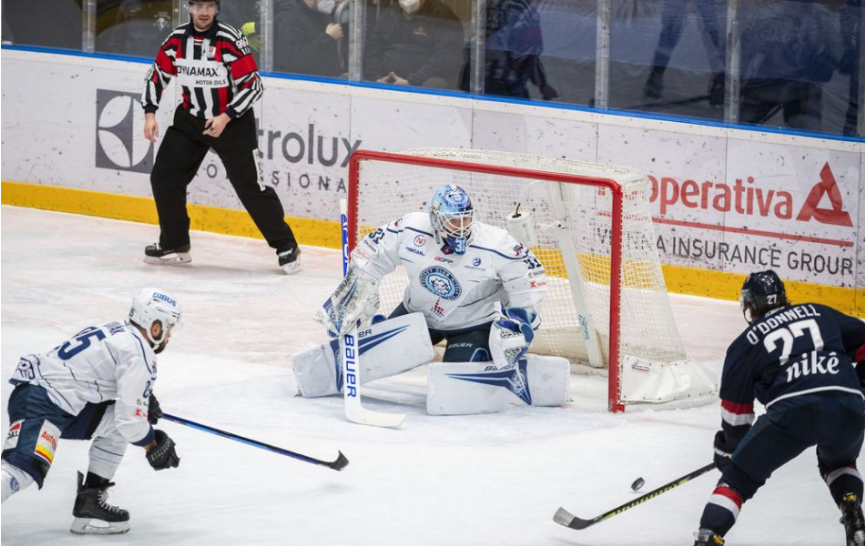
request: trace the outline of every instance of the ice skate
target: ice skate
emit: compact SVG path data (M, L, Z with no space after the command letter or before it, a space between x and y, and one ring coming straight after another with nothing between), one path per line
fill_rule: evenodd
M279 262L279 266L282 267L286 274L289 275L296 273L302 269L302 265L300 259L301 252L299 247L296 246L295 248L278 254Z
M723 538L718 535L713 531L709 529L700 529L697 533L696 539L693 546L723 546L725 542Z
M185 245L172 249L163 248L160 243L155 243L145 248L145 254L144 263L160 265L171 265L182 264L191 262L190 245Z
M129 531L129 512L107 503L108 494L107 489L115 484L106 480L104 485L98 486L84 486L84 477L79 471L78 476L78 491L73 510L74 519L70 531L75 534L121 534Z
M853 493L847 493L839 506L842 512L842 517L840 521L845 527L847 542L847 546L865 546L865 516L864 518L860 499Z

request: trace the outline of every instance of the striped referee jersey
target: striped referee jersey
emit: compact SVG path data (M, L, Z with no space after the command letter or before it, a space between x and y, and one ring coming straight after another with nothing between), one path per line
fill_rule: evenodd
M263 88L255 60L251 54L246 38L236 29L217 20L206 32L198 32L190 22L176 28L163 43L146 78L146 86L140 101L146 113L157 111L164 89L175 76L182 91L182 108L198 118L206 119L225 113L234 119L245 114L261 96Z

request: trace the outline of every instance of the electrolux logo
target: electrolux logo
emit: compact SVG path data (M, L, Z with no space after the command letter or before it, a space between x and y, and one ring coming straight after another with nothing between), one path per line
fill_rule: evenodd
M96 140L96 167L115 170L149 173L152 168L154 157L154 145L143 138L144 115L138 103L139 95L135 93L105 89L97 89Z

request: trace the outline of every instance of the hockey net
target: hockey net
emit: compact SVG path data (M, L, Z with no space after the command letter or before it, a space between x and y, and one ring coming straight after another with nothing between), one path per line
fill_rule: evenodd
M626 404L708 400L717 390L715 375L687 358L673 316L660 264L649 206L649 187L644 175L635 169L540 156L467 149L416 149L398 153L359 151L353 155L350 171L348 224L350 247L370 232L411 211L425 211L436 189L450 182L469 191L475 208L475 220L506 229L530 248L545 267L548 291L539 310L543 322L531 346L530 352L562 356L579 366L609 370L607 395L610 411L623 411ZM408 281L401 267L383 280L381 288L381 312L389 312L401 302Z

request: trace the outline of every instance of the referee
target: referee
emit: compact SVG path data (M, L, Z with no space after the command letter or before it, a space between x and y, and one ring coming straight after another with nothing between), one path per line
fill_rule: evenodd
M191 262L189 229L190 223L186 208L187 188L211 147L223 162L229 179L242 203L269 245L277 251L279 264L288 275L300 270L300 251L293 233L284 218L284 210L278 196L273 189L264 185L261 175L256 125L252 106L262 96L263 88L256 64L245 38L238 30L217 20L220 1L189 0L188 7L191 21L176 28L163 43L146 78L146 85L141 101L145 114L144 136L155 143L160 132L155 114L165 88L174 77L182 90L182 102L176 110L173 123L166 132L151 174L151 186L159 217L160 235L158 242L145 248L145 262L153 264L180 264Z

